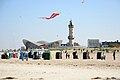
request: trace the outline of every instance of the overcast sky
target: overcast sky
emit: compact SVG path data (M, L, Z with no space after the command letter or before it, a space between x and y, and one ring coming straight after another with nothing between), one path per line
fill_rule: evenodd
M68 25L70 20L72 19L74 26L74 33L75 41L79 43L80 45L85 46L87 45L87 40L90 39L100 39L100 41L104 41L108 40L111 41L120 40L120 0L84 0L84 3L82 3L82 0L0 0L0 49L20 48L23 44L22 40L25 39L35 42L42 40L44 40L50 42L57 40L63 40L63 44L64 43L68 42ZM38 18L40 17L48 17L54 12L60 12L60 15L50 20L44 20Z

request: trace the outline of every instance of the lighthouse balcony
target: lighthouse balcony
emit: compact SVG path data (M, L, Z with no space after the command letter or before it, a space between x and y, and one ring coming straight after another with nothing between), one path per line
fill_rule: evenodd
M68 36L69 41L70 40L73 40L74 38L75 37Z

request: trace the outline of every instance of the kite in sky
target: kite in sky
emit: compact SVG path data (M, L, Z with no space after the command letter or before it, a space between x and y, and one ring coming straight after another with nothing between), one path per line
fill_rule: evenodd
M41 17L39 18L44 19L48 20L53 18L59 15L61 13L54 13L49 17Z

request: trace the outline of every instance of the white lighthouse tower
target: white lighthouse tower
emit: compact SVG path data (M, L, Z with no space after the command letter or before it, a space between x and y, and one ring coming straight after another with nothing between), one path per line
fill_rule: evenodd
M74 46L74 25L72 24L72 20L71 20L68 26L69 28L69 37L68 35L69 42L69 46Z

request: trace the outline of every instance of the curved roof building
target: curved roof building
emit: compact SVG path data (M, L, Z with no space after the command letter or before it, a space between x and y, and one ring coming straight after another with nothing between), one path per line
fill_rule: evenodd
M60 40L48 43L49 42L44 41L32 42L28 40L24 39L23 38L23 43L26 47L26 49L31 49L44 48L57 48L61 45L62 41L63 40Z

